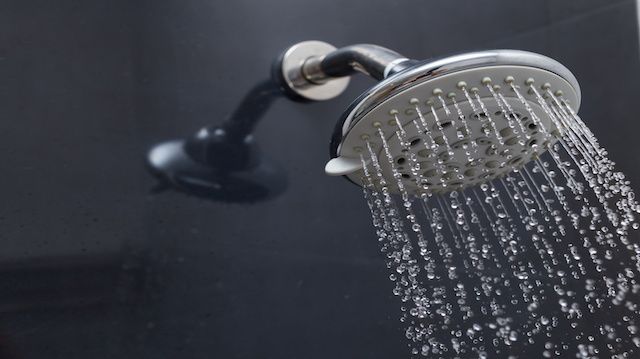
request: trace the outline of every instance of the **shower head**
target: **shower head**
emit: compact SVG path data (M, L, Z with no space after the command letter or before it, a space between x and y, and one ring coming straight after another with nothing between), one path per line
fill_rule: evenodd
M568 69L550 58L529 52L504 50L474 52L422 62L408 59L391 50L373 45L355 45L338 49L320 41L306 41L288 48L274 65L271 79L256 85L243 99L228 119L186 138L157 144L148 152L148 165L164 186L218 201L246 203L273 198L286 188L285 171L258 151L253 130L271 103L283 93L296 100L317 101L332 99L345 91L353 72L361 72L381 81L356 99L339 119L330 145L331 159L324 168L329 175L342 175L361 186L393 286L393 294L402 298L402 320L413 355L448 357L499 357L542 348L544 356L569 357L571 352L585 353L585 337L610 357L636 357L638 310L635 305L622 305L636 302L640 260L640 245L631 240L630 229L639 229L640 205L627 177L615 168L604 147L577 114L581 98L578 82Z
M285 92L297 99L325 100L343 93L354 70L363 72L381 81L356 99L339 119L330 145L332 158L324 168L329 175L343 175L361 187L393 287L393 294L402 300L401 320L413 356L500 358L542 350L542 356L584 357L600 351L610 357L637 357L638 338L636 330L640 312L635 305L622 305L637 302L637 280L640 269L640 247L630 236L631 229L640 229L640 206L625 174L617 170L604 147L577 114L582 95L575 77L562 64L539 54L510 50L481 51L421 62L407 59L390 50L371 45L356 45L339 49L316 41L297 44L283 53L274 72ZM603 329L616 336L602 336ZM588 347L582 338L589 337Z
M581 98L579 85L570 71L556 60L535 53L513 50L492 50L468 53L434 60L420 61L410 60L390 50L374 45L356 45L338 49L320 41L308 41L294 45L284 52L277 63L275 76L288 94L309 100L325 100L338 96L347 88L350 74L358 70L381 81L357 98L346 110L337 124L330 146L331 159L324 168L329 175L343 175L356 184L362 185L364 167L370 162L379 168L384 178L395 178L402 182L407 191L415 194L446 192L480 184L502 176L536 158L558 139L562 131L561 116L553 116L560 108L551 108L547 101L551 97L559 104L570 104L577 112ZM397 186L390 185L390 190L398 190ZM375 161L375 157L386 160Z

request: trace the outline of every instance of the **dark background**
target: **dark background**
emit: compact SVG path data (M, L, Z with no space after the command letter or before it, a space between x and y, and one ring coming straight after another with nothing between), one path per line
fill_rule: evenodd
M343 108L374 81L356 77L344 96L324 103L302 104L280 99L264 117L255 134L264 152L286 168L287 191L273 200L248 204L231 204L202 199L175 191L153 192L156 181L145 168L144 154L156 142L192 135L199 127L224 121L250 87L268 76L270 63L280 51L298 41L316 39L340 46L365 42L380 44L417 59L485 48L515 48L539 52L563 62L579 79L583 93L582 117L635 185L640 184L637 109L640 74L636 1L610 0L568 1L371 1L297 1L289 0L45 1L24 0L0 2L0 242L0 357L11 358L398 358L408 356L398 308L360 190L343 179L324 176L330 133Z

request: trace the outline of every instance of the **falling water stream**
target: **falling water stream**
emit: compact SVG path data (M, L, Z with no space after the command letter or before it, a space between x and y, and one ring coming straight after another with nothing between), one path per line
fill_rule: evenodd
M415 101L417 116L410 124L419 130L423 145L413 148L397 115L397 132L389 133L377 127L377 138L369 139L382 145L380 152L369 142L361 154L363 169L363 191L371 213L374 227L388 266L394 293L401 301L401 320L413 356L436 358L640 358L640 320L638 304L640 297L640 246L631 240L629 232L639 226L635 219L640 210L630 183L607 156L607 152L566 101L549 89L528 88L553 126L545 125L520 93L525 89L511 86L533 123L546 139L556 138L548 148L533 143L540 155L501 177L472 187L447 186L445 163L433 154L443 150L451 153L452 146L432 101L424 112L432 114L434 122L430 125ZM520 145L530 140L530 135L508 101L488 84L491 96L501 111L491 113L477 92L463 91L465 102L457 102L453 94L449 105L439 93L437 100L458 129L456 141L470 133L462 106L469 106L484 124L481 130L502 144L506 136L514 135ZM397 136L406 155L412 180L418 191L409 190L386 140L393 135ZM431 185L415 153L419 149L429 152L444 191L429 191ZM478 156L478 147L474 141L464 142L463 150L470 161ZM504 118L510 129L499 131L493 120L498 115ZM389 165L393 176L384 176L383 163ZM514 156L507 154L506 162Z

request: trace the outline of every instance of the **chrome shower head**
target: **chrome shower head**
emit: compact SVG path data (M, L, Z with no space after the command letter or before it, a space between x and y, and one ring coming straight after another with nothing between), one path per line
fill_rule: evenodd
M287 92L313 101L336 97L347 87L349 74L359 70L381 81L356 99L339 120L331 143L331 159L325 167L329 175L344 175L362 189L394 292L402 301L401 322L413 356L501 358L542 349L542 354L533 356L582 357L586 347L581 338L589 336L590 353L601 349L610 357L634 356L639 339L634 331L611 338L595 343L598 332L622 333L638 323L640 312L635 305L622 305L637 301L636 280L640 270L640 246L631 239L630 230L640 228L636 220L640 207L630 183L577 113L581 97L577 79L561 64L544 56L524 51L496 50L469 53L420 63L374 45L354 45L339 50L317 41L294 45L280 58L277 75Z
M570 71L556 60L535 53L513 50L493 50L469 53L423 62L408 59L390 50L373 45L356 45L338 49L320 41L309 41L294 45L281 56L276 72L283 88L290 94L310 100L324 100L339 96L348 86L350 74L358 70L381 81L352 102L339 120L331 142L331 159L324 168L329 175L343 175L356 184L362 185L363 167L374 157L390 159L377 162L385 178L400 178L407 190L413 194L446 192L480 184L502 176L534 159L556 141L562 131L561 116L553 116L561 108L551 108L547 101L551 96L560 106L570 104L577 112L581 98L579 85ZM391 184L390 190L398 189Z

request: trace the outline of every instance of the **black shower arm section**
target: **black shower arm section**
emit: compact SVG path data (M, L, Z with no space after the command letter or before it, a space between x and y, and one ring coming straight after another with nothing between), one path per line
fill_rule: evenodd
M236 107L232 113L222 124L215 125L209 128L214 129L222 128L230 139L234 139L241 140L252 133L255 127L261 118L267 111L276 99L282 97L282 90L270 79L266 79L255 85L244 97Z
M252 134L259 121L277 98L282 97L282 90L270 79L258 83L247 93L227 119L220 123L203 128L187 139L183 146L186 153L193 161L215 168L228 170L247 167L253 165L257 154Z

